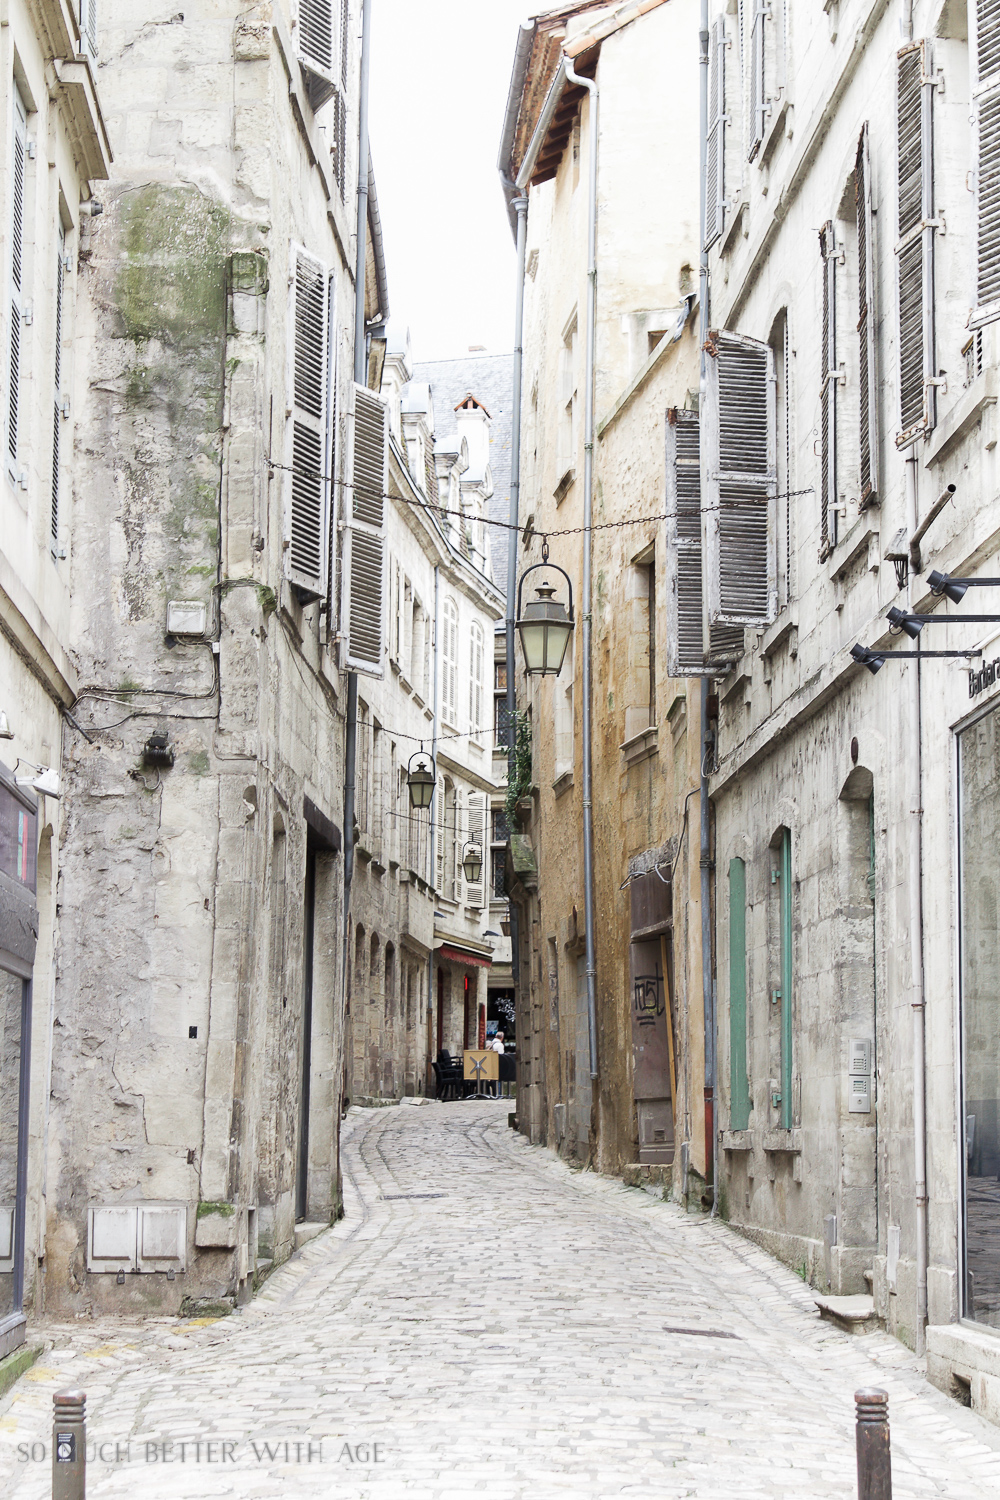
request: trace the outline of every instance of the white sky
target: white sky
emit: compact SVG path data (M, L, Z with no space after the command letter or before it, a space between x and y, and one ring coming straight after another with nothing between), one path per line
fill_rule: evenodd
M552 0L373 0L370 136L384 240L392 321L410 326L415 361L464 356L470 345L482 344L493 354L513 348L515 254L496 167L519 22L550 7Z

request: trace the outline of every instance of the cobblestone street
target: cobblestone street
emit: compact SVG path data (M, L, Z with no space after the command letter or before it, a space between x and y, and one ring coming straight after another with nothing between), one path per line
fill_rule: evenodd
M1 1405L0 1489L23 1500L50 1495L49 1426L53 1391L77 1384L88 1392L92 1453L87 1495L163 1497L461 1496L696 1497L763 1496L792 1500L855 1496L852 1392L879 1383L890 1391L895 1500L926 1496L995 1497L1000 1491L1000 1433L926 1384L917 1360L885 1334L851 1339L818 1320L809 1287L719 1222L688 1216L640 1190L568 1167L509 1131L504 1101L350 1111L343 1144L346 1217L272 1275L251 1307L218 1322L89 1323L36 1329L52 1346Z

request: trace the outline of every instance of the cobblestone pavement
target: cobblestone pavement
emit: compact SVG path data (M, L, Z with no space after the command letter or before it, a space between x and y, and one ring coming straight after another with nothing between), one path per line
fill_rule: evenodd
M692 1216L613 1180L574 1171L506 1128L507 1103L466 1102L352 1111L344 1129L345 1218L272 1275L250 1308L209 1325L169 1320L43 1326L52 1347L0 1406L0 1494L26 1500L51 1494L47 1442L53 1391L77 1383L88 1391L91 1442L104 1445L89 1467L88 1496L186 1500L316 1497L583 1497L763 1497L797 1500L855 1496L852 1392L861 1385L882 1384L890 1393L895 1498L1000 1496L1000 1432L928 1386L914 1357L887 1335L851 1339L818 1320L808 1287L719 1222Z

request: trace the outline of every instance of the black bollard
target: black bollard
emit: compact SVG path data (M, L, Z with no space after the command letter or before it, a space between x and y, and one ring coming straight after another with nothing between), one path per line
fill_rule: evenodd
M890 1437L887 1393L879 1389L863 1389L855 1392L858 1500L892 1500Z
M64 1390L54 1394L52 1481L52 1500L86 1500L86 1394L79 1390Z

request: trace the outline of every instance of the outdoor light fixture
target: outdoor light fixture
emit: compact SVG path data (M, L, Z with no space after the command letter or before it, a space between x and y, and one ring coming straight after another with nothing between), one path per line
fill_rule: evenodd
M6 711L0 711L0 739L10 740L14 738L14 734L10 727L8 717Z
M925 622L924 618L913 615L896 607L892 607L886 614L890 624L901 630L911 639L917 639Z
M887 611L887 618L892 626L897 627L912 639L916 639L925 624L959 623L1000 623L1000 615L992 614L964 614L960 616L941 614L915 614L892 607Z
M948 574L944 574L935 570L928 574L928 581L934 594L939 596L943 595L956 604L960 603L966 592L968 586L965 580L952 580Z
M15 766L15 782L17 786L27 787L42 796L49 796L56 799L60 798L60 778L58 772L54 769L46 766L36 765L31 762L22 762L27 765L33 766L35 774L31 775L17 775L17 770ZM23 764L19 759L17 765Z
M574 626L571 581L564 570L549 563L549 551L547 541L543 539L542 552L543 561L526 570L518 584L516 628L520 635L526 671L529 675L559 675ZM566 580L570 609L554 599L555 589L545 581L536 589L538 600L529 602L522 610L521 601L524 582L531 572L551 567Z
M929 657L942 658L958 658L969 659L983 656L982 648L963 651L881 651L868 648L855 644L850 650L850 654L857 663L864 666L875 676L888 660L905 659L920 659Z
M407 770L407 781L411 807L419 809L427 809L431 804L436 783L436 769L433 757L425 755L422 743L420 750L410 757Z
M964 578L952 578L949 574L932 571L928 575L928 581L935 595L945 594L953 603L958 603L969 587L1000 587L1000 578L994 577Z
M466 879L470 884L478 883L481 877L483 864L481 846L475 843L470 843L465 846L462 864Z

